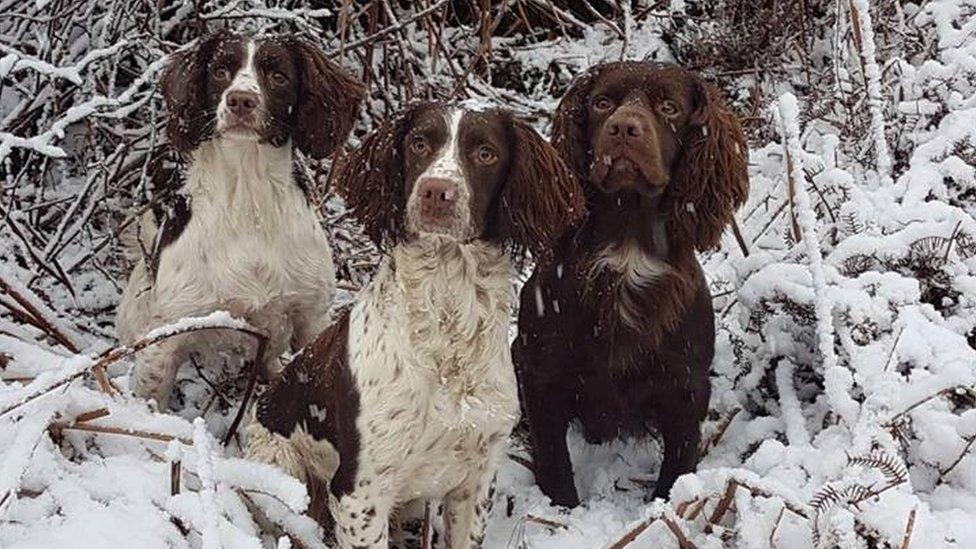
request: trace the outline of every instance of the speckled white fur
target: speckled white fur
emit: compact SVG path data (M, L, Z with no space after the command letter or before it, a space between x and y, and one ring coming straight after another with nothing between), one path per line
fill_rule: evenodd
M325 326L335 290L335 278L330 246L316 214L293 179L291 146L275 147L248 140L216 138L195 149L186 177L185 191L190 197L192 214L181 236L161 252L156 280L151 280L142 259L136 264L120 302L116 326L121 342L131 343L150 330L187 316L205 315L215 310L226 310L269 332L266 368L273 372L279 369L277 357L290 346L301 347ZM225 355L252 357L255 346L249 337L227 332L206 331L172 338L139 354L131 385L138 395L155 398L158 404L165 407L178 369L192 351L200 354L205 367L219 367ZM150 221L138 227L143 241L152 241L156 227Z
M356 423L361 448L352 492L330 502L339 547L387 547L389 517L397 508L415 500L442 500L445 506L446 546L452 548L479 546L483 529L489 489L500 454L519 414L517 389L507 338L512 296L510 284L511 267L507 255L499 247L482 242L463 244L447 236L426 236L395 248L351 311L347 352L360 397L360 414ZM293 434L291 449L284 449L257 423L249 428L249 455L294 470L294 454L305 460L315 459Z

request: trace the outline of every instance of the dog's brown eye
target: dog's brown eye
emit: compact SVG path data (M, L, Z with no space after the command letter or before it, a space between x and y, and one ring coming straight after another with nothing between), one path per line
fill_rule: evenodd
M478 163L485 166L493 164L497 160L498 156L496 152L490 147L486 145L482 145L477 151L477 159Z
M216 69L214 76L217 80L225 80L229 79L230 75L230 71L223 67L221 67Z
M600 96L595 98L593 102L593 107L598 111L606 111L610 110L614 106L611 100L605 96Z
M415 154L423 156L430 152L430 146L426 138L419 136L415 136L410 142L410 148Z
M658 109L663 116L670 117L677 116L675 115L679 114L680 109L675 101L665 100L659 104Z
M274 84L279 86L287 84L289 78L283 73L279 72L275 72L271 75L271 79Z

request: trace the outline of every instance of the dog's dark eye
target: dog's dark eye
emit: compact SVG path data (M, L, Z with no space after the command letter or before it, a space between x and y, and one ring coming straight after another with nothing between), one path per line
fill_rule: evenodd
M418 155L423 156L427 155L430 151L430 147L429 143L425 137L421 136L415 136L410 140L410 144L409 144L411 151Z
M678 115L680 111L680 107L674 101L668 100L663 100L658 106L658 110L662 116L671 117Z
M271 76L271 80L275 85L282 86L288 83L289 79L288 76L281 72L274 72Z
M230 71L224 67L220 67L215 70L214 75L215 79L221 81L229 79L230 75Z
M476 159L479 164L483 166L487 166L495 163L498 158L496 151L488 145L481 145L476 152Z
M609 98L605 96L599 96L594 99L592 104L594 109L598 111L602 112L610 110L613 106L613 102Z

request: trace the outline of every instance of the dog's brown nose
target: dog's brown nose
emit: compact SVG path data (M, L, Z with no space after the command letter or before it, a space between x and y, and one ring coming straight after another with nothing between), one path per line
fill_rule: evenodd
M227 105L229 109L234 115L241 116L247 116L253 114L258 105L259 97L257 93L246 91L230 91L227 96Z
M609 136L622 139L626 141L640 138L644 133L644 131L641 118L635 113L622 113L617 116L612 117L608 122L606 130Z
M457 194L455 184L448 179L436 178L424 178L419 182L417 191L421 202L421 216L427 221L442 222L450 218L453 214Z

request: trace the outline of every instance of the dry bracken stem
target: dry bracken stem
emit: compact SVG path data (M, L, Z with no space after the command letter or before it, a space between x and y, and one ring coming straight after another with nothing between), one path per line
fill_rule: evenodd
M915 522L917 508L913 508L910 513L907 523L905 532L899 549L909 549L911 539Z
M55 422L50 425L50 429L59 430L73 430L105 434L110 434L126 436L161 442L169 442L173 440L178 440L182 443L188 445L192 445L192 440L167 434L131 429L126 429L117 427L105 426L91 425L87 423L69 423Z

